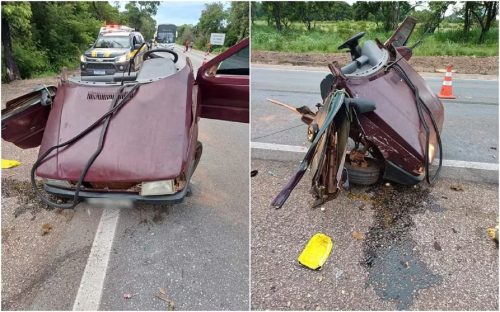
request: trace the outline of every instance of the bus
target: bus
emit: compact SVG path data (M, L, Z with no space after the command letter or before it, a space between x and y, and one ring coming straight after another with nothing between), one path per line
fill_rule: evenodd
M158 47L159 48L164 48L173 50L174 49L174 45L176 38L176 25L172 24L162 24L158 25L157 30L155 34L155 40Z

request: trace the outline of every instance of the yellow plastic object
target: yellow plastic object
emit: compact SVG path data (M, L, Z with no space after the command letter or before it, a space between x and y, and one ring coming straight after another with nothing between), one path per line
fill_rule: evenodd
M497 241L498 243L498 226L494 228L488 228L487 231L488 236L492 239Z
M7 169L15 167L20 165L21 163L19 161L13 160L2 159L1 168L3 169Z
M498 224L499 220L497 218L497 225L496 227L492 227L487 229L487 233L490 238L494 240L498 243L498 236L499 228L500 224Z
M317 233L309 240L304 249L298 258L299 263L311 269L316 270L321 268L328 258L331 252L333 245L332 241L330 237L326 235L321 233Z

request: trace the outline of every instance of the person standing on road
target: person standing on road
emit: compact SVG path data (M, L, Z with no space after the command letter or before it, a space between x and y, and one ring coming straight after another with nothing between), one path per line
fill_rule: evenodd
M186 40L184 46L185 44L185 51L183 52L187 52L189 47L189 42L190 41Z
M212 45L210 41L207 43L207 50L206 55L209 55L211 53L211 49Z

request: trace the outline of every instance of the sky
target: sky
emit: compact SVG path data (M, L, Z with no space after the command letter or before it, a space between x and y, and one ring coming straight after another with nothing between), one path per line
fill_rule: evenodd
M207 0L203 1L161 1L158 10L157 14L155 17L157 24L173 24L177 25L188 24L196 25L205 7L205 3L218 2L214 0ZM124 6L129 1L121 1L121 10L124 10ZM225 7L229 7L229 1L219 1L223 3Z
M177 25L188 24L196 25L201 15L201 13L205 7L205 3L216 2L218 0L206 0L204 1L161 1L157 14L155 17L157 24L173 24ZM452 14L454 8L464 6L460 3L450 7L445 14L445 16ZM124 6L129 1L120 1L121 9L124 10ZM226 8L230 6L230 1L221 1ZM353 4L357 0L344 0L350 4ZM417 11L427 7L428 6L424 3L421 8L417 7ZM408 1L413 4L417 1ZM109 1L112 3L115 1Z

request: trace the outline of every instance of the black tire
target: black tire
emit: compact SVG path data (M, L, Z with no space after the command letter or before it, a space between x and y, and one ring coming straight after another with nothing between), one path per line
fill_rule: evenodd
M380 176L380 167L377 162L373 158L365 157L365 159L368 163L367 167L352 166L347 159L345 163L345 168L347 169L350 183L358 185L364 185L366 186L375 184L379 180Z

